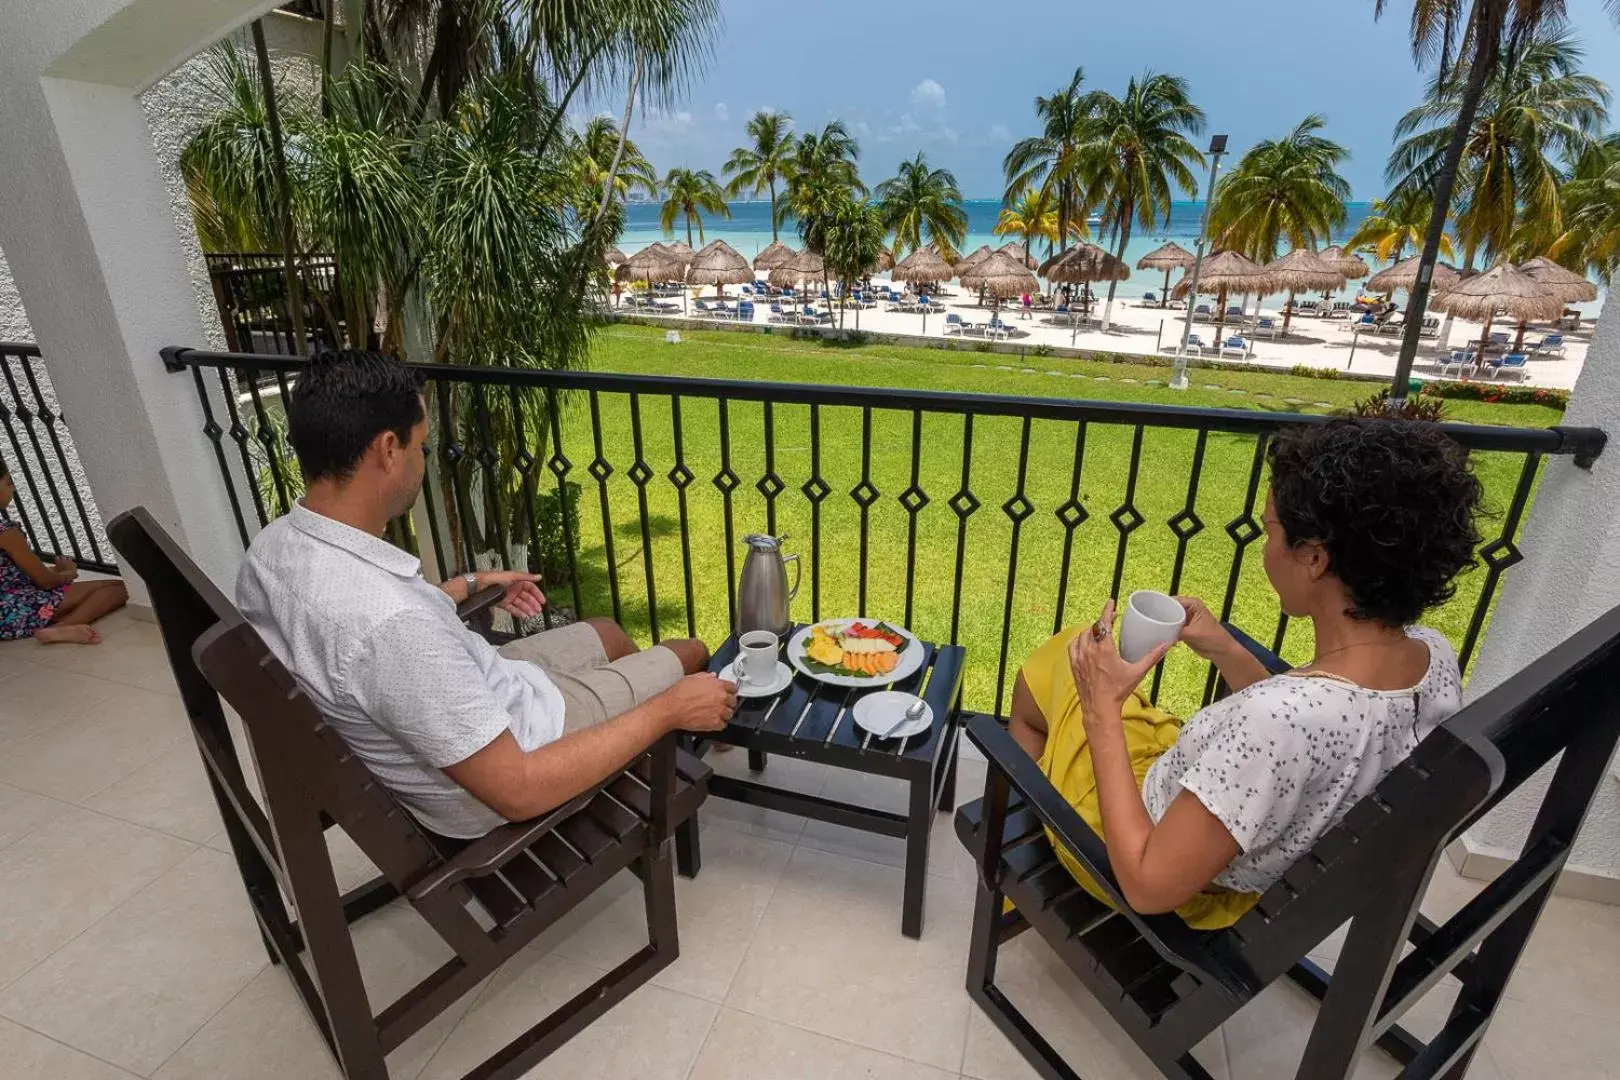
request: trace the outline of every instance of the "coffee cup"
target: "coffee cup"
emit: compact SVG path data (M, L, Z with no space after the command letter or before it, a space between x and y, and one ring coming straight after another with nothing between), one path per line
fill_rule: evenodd
M1178 640L1186 620L1186 612L1179 602L1167 594L1150 590L1138 590L1129 597L1122 620L1119 641L1119 652L1127 662L1137 663L1158 647Z
M743 633L739 638L739 652L736 670L743 680L758 686L769 684L775 677L778 660L779 640L778 635L766 630L754 630Z

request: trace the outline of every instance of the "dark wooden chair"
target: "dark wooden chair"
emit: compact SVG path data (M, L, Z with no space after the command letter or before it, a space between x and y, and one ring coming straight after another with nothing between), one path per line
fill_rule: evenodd
M998 949L1007 939L1033 926L1167 1077L1208 1078L1190 1050L1269 984L1287 975L1323 1001L1296 1075L1303 1080L1337 1080L1351 1075L1362 1052L1374 1043L1405 1066L1402 1078L1463 1077L1565 861L1620 736L1620 612L1616 608L1450 719L1428 737L1280 880L1234 928L1210 933L1192 930L1176 916L1131 912L1120 895L1104 845L994 717L977 716L967 730L990 761L985 796L957 811L956 831L978 861L977 901L968 966L968 991L1039 1073L1050 1080L1076 1080L1084 1063L1065 1063L995 983ZM1438 926L1419 912L1432 873L1447 844L1536 772L1558 760L1520 857L1448 921ZM1426 1044L1397 1026L1397 1021L1447 974L1462 984L1444 1028ZM1062 840L1112 898L1112 909L1081 890L1053 854L1046 828ZM1306 959L1307 953L1348 920L1348 935L1331 978ZM1245 640L1275 671L1282 662Z
M240 614L142 507L116 517L107 531L124 560L145 581L205 768L272 962L283 965L349 1080L388 1080L385 1056L621 870L630 869L644 882L649 944L466 1074L479 1080L518 1077L674 960L678 952L671 843L672 830L694 814L707 793L709 769L665 738L608 782L535 820L506 825L473 842L446 841L425 830L351 752ZM348 924L402 896L456 955L378 1013L365 992ZM369 883L340 895L323 833L335 824L348 834L382 874ZM220 698L241 715L262 788L263 806L246 781ZM463 618L474 618L499 598L499 590L488 590L461 608Z

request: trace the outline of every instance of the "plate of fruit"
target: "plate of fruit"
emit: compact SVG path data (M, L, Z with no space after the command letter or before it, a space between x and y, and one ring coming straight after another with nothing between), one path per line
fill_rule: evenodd
M790 639L787 652L789 660L797 670L816 680L841 687L869 688L887 685L913 675L922 665L925 651L919 640L907 630L877 619L829 619L800 629Z

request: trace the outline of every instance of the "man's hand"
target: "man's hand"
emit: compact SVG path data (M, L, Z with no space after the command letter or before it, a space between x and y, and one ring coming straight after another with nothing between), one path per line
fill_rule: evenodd
M79 575L79 570L75 562L70 558L64 555L58 555L53 562L53 569L68 582L76 580Z
M719 679L715 674L705 672L685 676L673 686L654 699L663 708L670 728L694 732L716 732L723 729L735 711L737 700L735 683Z
M492 571L478 573L479 587L500 586L505 588L505 596L496 606L517 618L529 618L539 615L546 601L546 597L536 584L540 579L540 575L519 571Z
M1113 628L1116 616L1115 601L1109 600L1105 605L1097 623L1083 630L1072 639L1069 649L1069 657L1082 709L1083 719L1112 717L1116 720L1125 701L1170 648L1170 644L1161 645L1135 664L1127 663L1119 653L1113 638Z
M1179 639L1201 658L1211 661L1228 651L1234 639L1209 610L1203 600L1197 597L1184 595L1175 597L1186 613L1186 620Z

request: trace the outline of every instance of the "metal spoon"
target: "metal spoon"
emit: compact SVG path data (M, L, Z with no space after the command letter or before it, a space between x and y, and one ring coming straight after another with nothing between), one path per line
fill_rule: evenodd
M882 734L879 738L889 738L897 730L922 716L926 706L922 698L917 698L904 712L901 718Z

